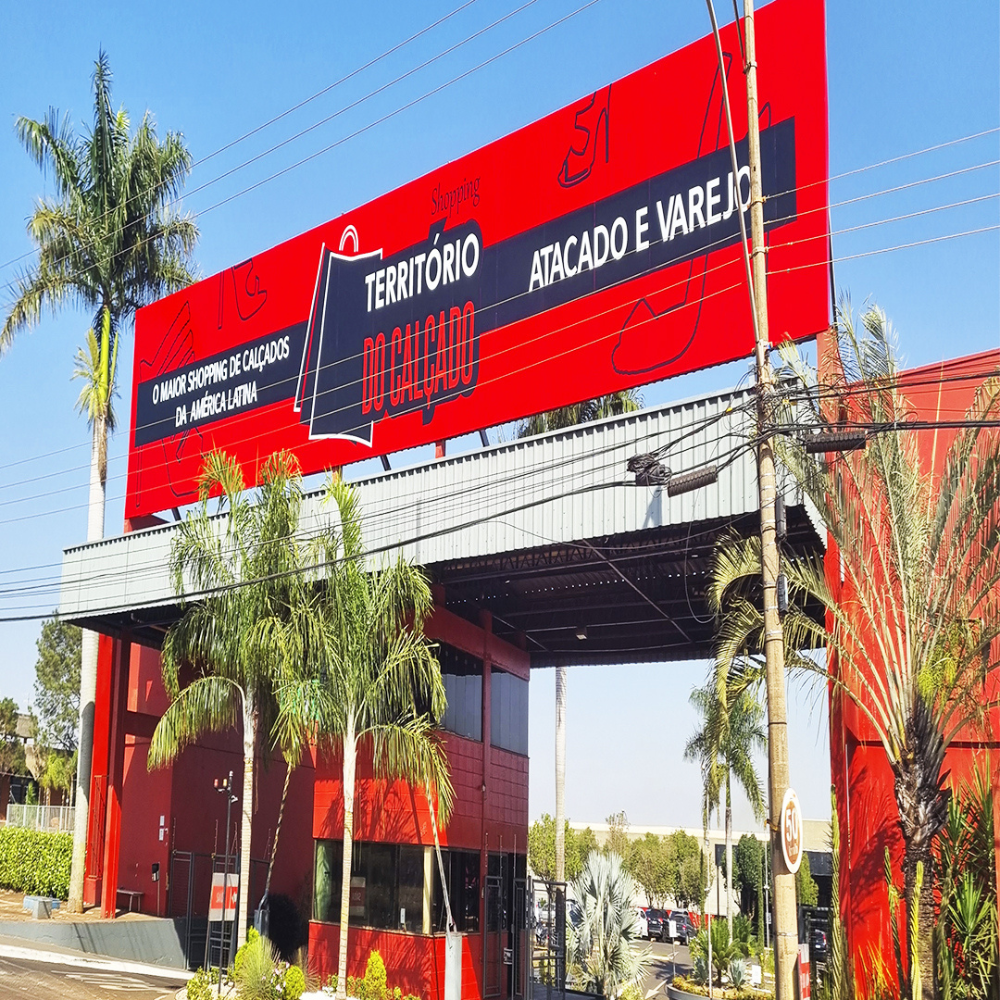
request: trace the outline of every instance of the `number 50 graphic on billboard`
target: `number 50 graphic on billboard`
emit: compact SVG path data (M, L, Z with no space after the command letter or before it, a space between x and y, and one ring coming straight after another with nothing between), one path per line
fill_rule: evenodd
M250 482L265 456L278 447L293 450L306 473L445 438L751 354L754 334L739 244L739 216L750 200L745 91L735 25L723 30L725 73L720 73L712 38L703 39L526 127L346 214L138 312L126 516L135 517L192 501L204 451L222 447L239 458ZM757 14L763 190L768 257L770 327L774 340L809 337L828 327L830 311L824 15L821 0L776 0ZM729 90L737 142L737 171L732 169L722 102L723 85Z

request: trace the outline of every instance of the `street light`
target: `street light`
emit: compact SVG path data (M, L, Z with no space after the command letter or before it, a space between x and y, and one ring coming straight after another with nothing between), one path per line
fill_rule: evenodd
M225 921L227 905L229 853L229 836L231 817L231 805L237 801L237 797L232 793L233 772L230 770L226 778L213 780L216 793L226 794L227 817L226 821L222 905L222 915L220 935L219 977L217 995L221 997L221 990L223 963L223 943L225 935Z

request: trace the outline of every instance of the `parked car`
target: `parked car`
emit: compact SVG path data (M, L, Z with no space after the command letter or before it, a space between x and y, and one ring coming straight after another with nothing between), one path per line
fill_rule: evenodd
M647 935L650 940L657 939L663 941L667 941L667 911L653 908L649 908L646 912L647 928Z
M636 907L637 936L642 939L649 939L648 921L646 915L647 907Z
M828 955L828 944L827 935L825 931L819 928L813 928L811 933L809 942L810 958L810 963L826 962Z
M670 932L670 922L673 922L674 930L673 940L686 944L694 937L697 931L693 924L687 911L683 910L674 910L669 913L667 926L668 936Z

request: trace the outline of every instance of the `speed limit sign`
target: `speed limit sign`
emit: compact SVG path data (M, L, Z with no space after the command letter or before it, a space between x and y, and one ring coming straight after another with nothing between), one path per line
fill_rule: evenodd
M790 873L795 874L799 868L803 851L802 844L802 817L800 804L794 791L790 787L786 792L783 799L780 818L781 828L781 842L783 857L787 868Z

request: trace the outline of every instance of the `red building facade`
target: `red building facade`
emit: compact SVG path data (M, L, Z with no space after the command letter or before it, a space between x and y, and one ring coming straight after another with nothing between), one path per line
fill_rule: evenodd
M875 968L881 961L886 969L894 970L896 962L891 930L888 893L884 871L886 849L898 885L902 885L903 842L894 790L894 776L882 744L871 722L850 698L832 691L830 701L830 729L831 768L840 833L840 906L859 995L866 995ZM1000 351L992 351L901 373L900 389L917 419L938 423L962 421L984 379L1000 370ZM949 789L958 793L976 770L990 778L994 790L1000 787L1000 715L995 707L990 709L980 732L962 731L949 747L944 765ZM947 451L959 429L939 427L907 432L916 434L922 474L934 478L940 476ZM849 607L851 596L839 573L839 554L831 539L826 558L828 581L842 606ZM995 863L1000 876L1000 796L994 792ZM995 670L990 680L994 695L1000 691L1000 678ZM905 932L900 931L903 960L907 962ZM903 907L898 913L899 928L907 926Z
M151 772L146 765L150 736L167 705L157 651L120 638L101 637L85 901L112 917L125 890L135 908L152 915L180 917L207 912L212 855L220 857L226 849L225 797L212 794L214 781L232 771L236 789L242 786L242 749L237 733L211 735L183 752L172 766ZM475 625L438 606L426 623L426 632L437 644L449 705L442 727L455 795L452 819L438 831L454 919L463 935L462 996L471 998L510 993L504 949L510 947L513 901L526 869L528 768L527 745L529 654L492 635L488 612ZM444 996L444 906L427 801L421 790L376 779L362 748L357 773L348 974L361 976L371 950L378 950L386 963L390 985L428 1000ZM314 753L293 771L269 892L290 898L307 930L310 966L325 978L337 971L343 807L339 759ZM254 805L250 906L258 904L275 833L286 765L276 757L259 770ZM239 807L233 809L228 841L233 852L239 830Z

